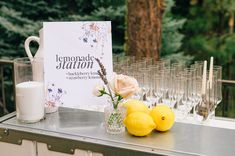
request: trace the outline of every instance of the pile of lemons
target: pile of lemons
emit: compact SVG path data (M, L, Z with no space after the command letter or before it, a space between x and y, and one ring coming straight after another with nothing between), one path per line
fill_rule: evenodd
M170 129L173 125L174 124L175 116L172 110L166 105L158 105L152 109L150 110L142 101L136 100L130 100L123 104L123 105L127 110L126 117L123 121L129 133L135 136L145 136L149 134L155 129L158 131L166 131Z

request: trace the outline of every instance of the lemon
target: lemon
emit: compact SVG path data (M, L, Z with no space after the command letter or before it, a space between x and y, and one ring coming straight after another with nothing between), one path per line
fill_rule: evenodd
M127 116L132 113L135 112L140 112L149 113L149 109L148 108L142 101L136 100L130 100L126 102L122 105L127 109Z
M153 108L151 112L150 113L150 114L154 121L156 125L156 130L161 131L166 131L170 129L173 125L175 120L175 116L174 113L169 106L165 105L158 105L154 108Z
M145 136L149 134L156 126L153 120L150 115L147 114L142 112L133 112L124 119L124 124L125 124L127 129L129 133L135 136Z

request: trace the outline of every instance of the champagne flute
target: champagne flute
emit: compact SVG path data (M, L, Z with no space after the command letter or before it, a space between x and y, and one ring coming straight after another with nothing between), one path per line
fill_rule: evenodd
M144 101L148 100L147 99L147 93L149 92L151 84L150 83L150 69L146 68L140 68L139 71L139 83L142 93L142 97L140 98Z
M203 123L207 122L209 118L211 113L211 109L214 101L213 100L214 96L213 92L213 88L214 87L210 88L208 81L207 82L205 85L206 89L205 93L201 94L201 100L194 108L194 117L198 122Z

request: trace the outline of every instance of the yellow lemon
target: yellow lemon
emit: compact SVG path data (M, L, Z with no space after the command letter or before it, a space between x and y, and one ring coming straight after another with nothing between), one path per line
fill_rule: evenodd
M156 130L161 131L166 131L170 129L173 125L175 120L175 116L174 113L169 106L165 105L158 105L154 108L153 108L151 112L150 113L150 114L154 121L156 125Z
M135 112L140 112L149 113L149 109L148 108L142 101L136 100L130 100L126 102L122 105L127 109L127 116L132 113Z
M127 129L130 134L137 136L145 136L149 134L156 126L153 120L150 115L147 114L142 112L133 112L124 119L124 124L125 124Z

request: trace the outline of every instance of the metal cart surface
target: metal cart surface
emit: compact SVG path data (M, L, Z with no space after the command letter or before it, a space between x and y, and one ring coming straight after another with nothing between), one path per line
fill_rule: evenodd
M103 117L103 113L83 110L60 107L58 112L46 115L46 119L34 124L26 124L18 122L16 119L15 113L12 113L0 118L0 142L13 144L20 146L23 140L33 141L37 147L37 143L45 143L48 151L55 151L59 153L66 153L70 155L73 155L77 149L89 151L107 156L118 156L133 155L138 156L145 155L143 156L152 155L177 155L181 156L188 155L186 156L197 155L209 155L216 156L227 155L235 155L235 130L230 129L210 127L201 125L197 125L182 123L176 123L170 131L162 133L154 131L148 136L144 137L134 137L126 132L118 135L113 135L106 133L103 124L104 119ZM38 149L36 149L36 153L38 153Z

